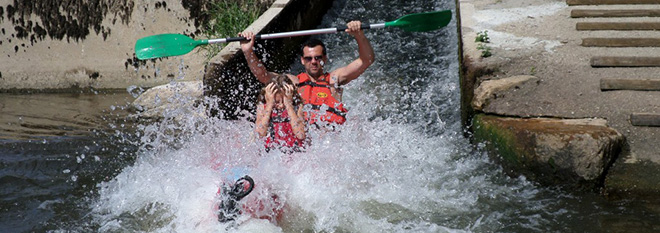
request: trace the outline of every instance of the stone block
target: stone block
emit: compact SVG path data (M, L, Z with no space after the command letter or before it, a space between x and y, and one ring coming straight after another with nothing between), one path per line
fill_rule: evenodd
M530 179L545 185L559 185L591 190L596 190L603 187L606 174L620 152L625 140L623 135L606 125L606 121L601 119L588 119L518 118L502 117L480 114L473 118L474 139L478 143L484 143L485 147L491 156L501 163L507 173L514 175L523 175Z
M198 81L175 82L150 88L133 101L133 105L138 111L137 117L142 118L147 118L151 119L169 117L183 111L190 113L191 111L195 111L194 104L203 98L203 89L202 80ZM174 117L186 117L185 114Z
M489 101L494 98L500 93L504 92L514 87L519 86L531 80L538 80L538 78L534 76L528 75L520 75L507 78L500 79L494 80L489 80L481 82L478 88L475 89L474 94L474 98L472 102L472 107L476 110L480 111L483 110Z

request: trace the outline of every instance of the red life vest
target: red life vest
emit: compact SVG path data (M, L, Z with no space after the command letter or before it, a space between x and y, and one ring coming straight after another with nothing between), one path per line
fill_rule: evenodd
M332 90L329 82L330 74L328 73L324 74L317 82L312 81L310 77L307 73L302 73L297 76L299 80L298 86L299 88L299 93L305 105L311 105L313 111L304 111L305 119L311 124L315 123L318 121L341 124L345 123L345 115L348 110L344 108L342 103L332 96ZM328 109L323 113L319 111L324 108Z
M290 119L286 110L284 109L281 110L273 109L270 119L269 128L269 135L266 139L265 144L266 149L269 150L275 148L281 149L284 152L289 152L300 151L300 149L303 145L303 140L296 137L292 127L290 123Z

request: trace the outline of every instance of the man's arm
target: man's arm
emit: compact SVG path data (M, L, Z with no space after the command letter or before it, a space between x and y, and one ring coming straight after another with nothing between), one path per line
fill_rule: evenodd
M361 21L352 21L347 24L348 29L346 31L354 37L358 45L359 57L348 65L331 72L331 76L336 76L339 84L344 85L355 79L365 71L375 60L375 55L372 47L369 41L366 37L361 29Z
M239 36L247 37L248 41L241 41L241 49L245 57L251 72L252 72L261 83L265 84L270 82L271 78L275 76L276 74L269 72L261 61L256 55L253 48L255 39L254 38L254 34L251 32L244 32L239 34Z

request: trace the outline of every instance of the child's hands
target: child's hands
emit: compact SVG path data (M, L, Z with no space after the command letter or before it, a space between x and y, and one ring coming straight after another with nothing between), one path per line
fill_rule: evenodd
M267 85L265 89L265 95L266 105L269 106L274 106L275 100L276 89L276 85L273 83L271 83Z
M293 100L294 88L293 86L288 84L284 84L284 97L283 101L286 106L292 105Z

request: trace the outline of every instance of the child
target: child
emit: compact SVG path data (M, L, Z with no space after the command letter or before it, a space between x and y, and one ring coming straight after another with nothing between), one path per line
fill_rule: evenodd
M303 149L306 136L305 127L303 119L302 100L295 86L289 78L285 75L278 75L271 80L261 92L258 98L259 103L257 109L257 115L255 125L255 129L260 138L265 138L265 143L266 151L273 149L278 149L283 152L289 154L295 152L299 152ZM255 203L245 203L240 211L237 203L251 192L255 185L254 181L248 175L236 181L234 185L227 187L223 185L218 192L218 196L222 199L218 208L218 218L220 222L226 222L234 220L241 212L245 212L259 218L267 219L276 223L281 216L283 207L275 193L271 196L274 206L265 203L258 199ZM259 213L271 208L273 213L262 216Z
M255 130L260 138L265 138L265 147L267 152L273 149L277 149L286 154L290 154L294 152L301 152L305 145L306 133L305 124L303 116L302 101L296 87L293 83L290 78L283 74L275 77L263 88L258 98L257 115L255 125ZM267 219L272 222L277 223L282 216L284 210L284 205L275 193L270 195L271 200L252 200L244 205L242 210L257 218L263 219Z
M259 137L265 137L265 146L267 151L276 148L285 153L300 152L304 147L304 143L306 136L302 107L302 100L291 79L282 74L273 78L261 92L258 98L257 115L255 125L255 129Z

